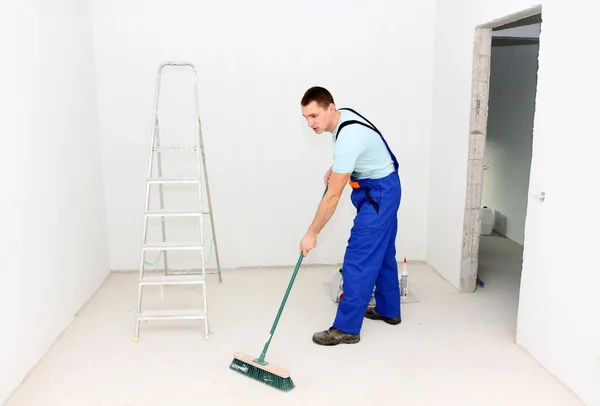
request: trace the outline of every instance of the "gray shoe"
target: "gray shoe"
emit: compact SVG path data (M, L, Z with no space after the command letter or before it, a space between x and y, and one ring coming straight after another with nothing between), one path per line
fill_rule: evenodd
M332 327L327 330L313 334L313 342L319 345L330 346L341 344L352 344L360 342L360 334L353 334L345 333L333 327Z
M374 308L368 308L368 309L365 314L365 317L369 319L376 320L382 320L387 323L392 325L396 325L400 323L401 323L401 316L400 316L393 318L387 318L377 313Z

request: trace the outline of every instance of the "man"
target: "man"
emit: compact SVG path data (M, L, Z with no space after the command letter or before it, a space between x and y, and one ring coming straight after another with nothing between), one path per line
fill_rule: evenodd
M384 321L393 325L401 322L400 307L400 296L395 245L397 230L397 214L401 198L401 187L398 171L398 163L379 130L366 119L351 109L337 109L329 91L321 87L312 87L306 91L301 101L302 114L315 133L331 132L334 144L333 165L326 173L324 179L327 190L320 203L313 221L300 243L300 250L305 257L310 250L316 247L318 235L335 211L344 188L348 183L352 188L351 200L357 211L343 260L344 295L339 304L332 328L313 334L313 341L320 345L335 345L343 343L358 343L364 318ZM376 308L367 308L375 287Z

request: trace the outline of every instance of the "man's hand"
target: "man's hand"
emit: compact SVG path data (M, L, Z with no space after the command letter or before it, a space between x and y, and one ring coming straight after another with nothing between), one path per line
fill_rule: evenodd
M308 256L307 255L310 250L315 248L317 243L317 237L316 235L311 233L307 233L302 239L300 243L300 250L303 254L304 256Z
M332 167L330 167L327 171L324 176L324 182L325 186L328 186L330 179L330 178L332 174Z

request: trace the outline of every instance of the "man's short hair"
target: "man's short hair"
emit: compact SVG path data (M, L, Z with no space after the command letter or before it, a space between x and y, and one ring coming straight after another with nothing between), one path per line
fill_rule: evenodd
M302 106L306 106L315 101L317 104L325 109L327 109L330 104L335 102L331 94L328 90L322 87L318 86L314 86L307 90L302 98L301 103Z

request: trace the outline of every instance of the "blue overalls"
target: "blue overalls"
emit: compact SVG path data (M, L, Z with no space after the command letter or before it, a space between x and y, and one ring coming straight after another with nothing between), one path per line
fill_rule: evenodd
M365 118L353 110L346 108L364 119L369 125L352 119L341 124L337 136L346 125L357 124L370 128L379 134L391 156L396 170L382 179L350 179L352 189L351 200L357 211L345 253L343 264L344 295L339 304L333 327L350 334L359 334L375 285L376 312L385 317L391 318L400 316L400 297L395 242L397 231L397 214L401 199L401 184L398 172L398 162L380 131Z

